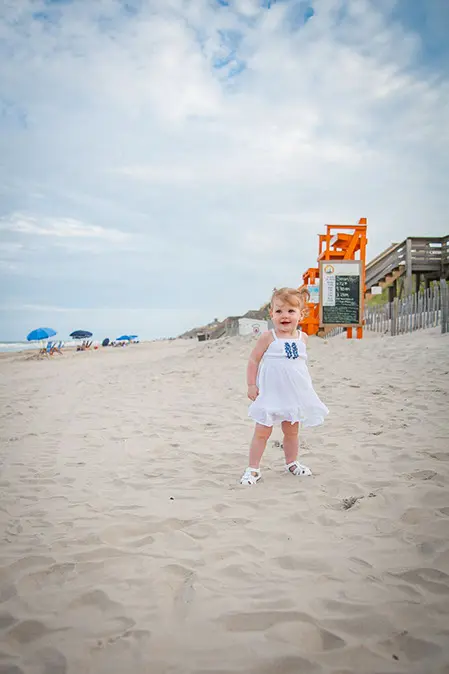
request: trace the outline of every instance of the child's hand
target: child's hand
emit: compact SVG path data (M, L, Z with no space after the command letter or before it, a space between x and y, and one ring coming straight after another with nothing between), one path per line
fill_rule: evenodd
M250 385L249 387L248 385L248 390L247 394L249 399L253 401L255 401L259 394L259 390L257 386L255 385Z

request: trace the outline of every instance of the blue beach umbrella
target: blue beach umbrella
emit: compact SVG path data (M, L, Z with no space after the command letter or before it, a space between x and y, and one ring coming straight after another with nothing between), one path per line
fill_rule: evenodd
M135 339L139 336L137 335L130 335L129 338L131 340Z
M130 341L130 336L126 335L122 335L115 340L118 341Z
M29 333L27 336L27 341L40 341L46 339L53 336L57 334L53 329L49 328L37 328Z

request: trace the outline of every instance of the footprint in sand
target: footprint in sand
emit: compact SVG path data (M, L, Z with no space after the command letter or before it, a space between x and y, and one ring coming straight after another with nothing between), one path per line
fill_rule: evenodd
M252 670L250 671L259 674L273 674L277 673L288 674L318 674L323 672L322 667L300 656L292 656L284 655L264 663L259 663L256 670ZM227 670L221 674L228 674Z
M426 480L430 480L437 476L439 474L435 471L431 470L417 470L408 475L409 479L418 479L426 481Z
M68 668L68 664L66 658L61 652L54 648L47 647L33 653L32 657L23 661L27 672L29 667L31 672L36 672L36 674L66 674Z
M437 569L431 568L419 568L407 571L400 573L390 573L391 576L400 578L414 586L418 585L422 587L433 594L449 594L449 575Z
M9 613L7 612L2 612L4 613L0 613L0 630L4 630L10 627L17 622L16 618Z
M254 632L261 631L265 632L268 639L271 634L273 640L302 645L303 652L319 652L344 647L347 643L338 636L315 625L313 619L307 614L295 611L255 611L251 613L233 613L220 618L220 622L224 622L227 630L233 632Z
M4 663L0 665L0 674L25 674L23 670L19 667L16 665Z
M449 453L447 452L436 452L434 453L426 452L427 455L437 460L442 461L449 461Z
M18 621L15 626L10 629L7 634L9 639L19 644L27 644L37 640L48 634L56 632L62 631L66 628L52 629L48 628L43 622L36 620L30 620Z
M413 637L405 631L397 636L380 643L379 646L388 653L396 656L397 660L405 659L409 662L416 662L428 658L433 658L441 653L441 647L433 642L419 638ZM426 672L431 670L422 670Z

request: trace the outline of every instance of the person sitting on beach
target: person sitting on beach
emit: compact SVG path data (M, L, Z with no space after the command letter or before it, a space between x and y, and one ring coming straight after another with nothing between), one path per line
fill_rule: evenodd
M249 358L247 370L248 398L252 401L248 414L256 423L255 429L249 452L249 464L240 481L244 485L255 485L261 477L260 462L274 424L281 424L284 437L283 444L286 471L295 476L308 476L312 474L310 469L298 462L298 438L299 422L306 426L314 426L322 423L328 411L315 392L307 366L307 355L306 351L307 335L298 330L299 323L306 314L307 291L300 291L290 288L282 288L274 291L271 300L270 315L275 329L263 333L258 340Z
M65 344L61 341L57 342L55 342L52 346L50 351L50 355L54 355L52 354L57 353L60 355L63 355L62 348L64 345Z

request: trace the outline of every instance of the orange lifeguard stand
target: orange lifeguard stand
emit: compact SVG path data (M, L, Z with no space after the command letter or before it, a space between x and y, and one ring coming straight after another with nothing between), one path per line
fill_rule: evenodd
M361 260L361 267L362 303L365 292L365 274L367 233L367 218L361 218L356 226L346 225L326 225L326 234L319 235L319 247L317 260L318 264L322 260ZM320 331L319 310L319 301L308 303L309 315L301 324L301 329L308 335L316 334ZM319 278L319 266L309 268L303 275L303 283L302 288L310 289L317 285L316 282ZM358 339L363 337L363 328L359 326L356 330ZM347 337L352 338L352 327L347 327ZM360 310L363 312L363 305Z

